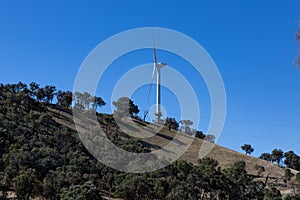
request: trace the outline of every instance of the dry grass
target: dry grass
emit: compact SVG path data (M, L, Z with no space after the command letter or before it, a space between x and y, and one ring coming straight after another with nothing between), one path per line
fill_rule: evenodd
M278 166L275 164L251 156L245 155L240 153L221 146L215 144L211 150L206 156L211 157L215 159L219 162L219 166L223 169L230 167L234 163L238 161L245 161L246 165L246 169L248 173L256 176L258 174L255 168L255 164L256 165L264 166L265 170L258 179L264 181L265 181L268 176L268 183L277 187L284 194L288 194L292 192L292 186L284 184L283 180L284 172L285 168ZM162 148L166 145L170 143L178 133L182 139L182 145L186 145L184 137L191 139L191 136L181 133L174 131L168 131L168 129L157 126L157 125L145 123L137 123L131 120L125 120L126 127L119 127L123 130L126 129L130 130L132 136L136 133L137 136L145 135L145 138L140 139L148 145L153 151ZM193 138L193 142L184 154L180 158L180 160L184 160L192 163L197 164L199 157L199 151L206 146L207 142L197 138ZM72 121L72 117L71 113L61 112L57 116L57 110L49 108L55 120L62 125L75 130L74 125ZM291 170L295 175L299 172L295 170ZM159 134L155 134L160 128Z
M224 169L230 167L234 163L242 160L246 162L246 169L249 174L257 175L257 171L255 169L255 165L262 165L265 169L263 176L269 175L269 177L280 178L284 175L284 168L278 166L274 164L251 156L245 155L240 153L221 146L215 144L211 151L205 156L211 157L218 160L220 167ZM195 137L193 142L188 149L180 158L180 159L196 164L200 158L199 153L200 149L203 145L204 141ZM153 137L144 139L143 140L150 144L151 144L157 148L163 147L171 141L166 138L172 138L178 133L174 131L165 131L165 128L162 136L157 135ZM295 169L293 173L296 173Z

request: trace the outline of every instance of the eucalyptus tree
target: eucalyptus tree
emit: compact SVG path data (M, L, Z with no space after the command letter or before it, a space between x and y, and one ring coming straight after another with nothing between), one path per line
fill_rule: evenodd
M178 130L179 124L176 120L175 118L169 118L167 117L164 121L164 126L166 126L170 132L171 129L175 130Z
M72 92L68 91L67 92L59 90L56 95L57 100L57 104L61 107L59 108L69 108L71 106L73 97Z
M272 160L272 155L269 153L262 153L259 157L260 159L265 160L271 162Z
M100 97L96 96L95 95L92 99L92 106L95 111L96 111L98 107L101 107L105 105L106 104L104 100Z
M46 85L44 89L45 97L45 101L49 103L52 103L53 99L55 95L56 88L57 87L53 86Z
M191 130L190 126L194 124L193 123L191 120L180 120L179 122L181 125L181 130L186 133L188 134L192 131Z
M241 146L242 150L245 151L246 155L249 154L251 154L254 150L250 144L243 144L245 145Z
M39 84L35 83L36 82L31 82L29 86L30 86L29 90L30 88L30 94L32 98L36 98L37 93L39 89Z
M135 115L139 113L140 110L139 109L137 105L135 105L133 101L127 97L122 97L117 100L118 101L113 101L113 105L116 107L116 111L115 109L114 114L119 117L130 117Z
M285 161L284 159L284 164L288 167L299 171L300 169L300 157L292 151L287 151L289 152L284 153Z
M282 150L278 149L274 149L272 152L271 156L272 160L270 161L275 162L276 162L278 166L279 166L281 162L284 157L284 152Z

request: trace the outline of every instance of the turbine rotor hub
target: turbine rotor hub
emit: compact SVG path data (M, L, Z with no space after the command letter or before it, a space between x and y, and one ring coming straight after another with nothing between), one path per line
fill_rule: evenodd
M154 63L154 66L158 68L162 68L166 66L168 64L164 63Z

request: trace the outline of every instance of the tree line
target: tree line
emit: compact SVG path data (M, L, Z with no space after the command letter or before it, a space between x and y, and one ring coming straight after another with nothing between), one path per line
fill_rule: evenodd
M105 105L104 101L101 97L93 96L87 92L75 92L74 95L71 91L67 91L57 90L56 86L48 85L41 87L38 83L32 82L28 85L24 83L20 82L16 84L0 84L1 98L9 100L6 95L12 95L16 94L16 98L17 96L19 101L23 99L21 103L25 105L26 103L30 104L33 100L39 103L45 103L52 104L54 99L56 100L56 104L60 106L60 108L70 108L74 102L74 107L78 109L88 109L92 108L96 110L97 108Z
M6 98L4 94L17 94L19 100L23 100L22 103L23 106L29 105L35 101L39 103L43 103L52 104L54 101L60 110L64 108L69 109L72 105L74 109L85 110L93 109L95 111L100 107L101 107L107 104L102 98L97 96L93 96L87 92L75 92L74 94L70 91L66 91L58 90L55 86L51 85L47 85L42 88L39 83L32 82L28 85L24 83L20 82L15 84L0 84L0 90L2 94L2 98ZM190 120L181 120L178 122L175 118L167 117L161 123L170 130L179 130L187 134L193 135L201 139L205 139L211 142L214 142L214 136L210 134L206 135L200 131L191 129L191 125L194 123ZM117 100L112 102L115 107L114 116L119 117L137 117L140 119L137 115L140 111L138 107L130 98L126 97L122 97Z
M275 149L270 153L262 153L258 158L271 162L275 163L274 162L278 165L282 165L283 164L289 168L291 168L300 171L300 156L299 156L293 151L284 152L280 149Z
M262 153L259 157L260 159L265 160L270 162L275 163L279 166L281 166L283 163L286 167L300 171L300 156L295 153L293 152L295 151L290 151L284 152L280 149L275 149L270 153ZM243 144L245 145L241 146L242 150L245 151L246 155L249 154L251 154L254 150L254 148L249 144Z

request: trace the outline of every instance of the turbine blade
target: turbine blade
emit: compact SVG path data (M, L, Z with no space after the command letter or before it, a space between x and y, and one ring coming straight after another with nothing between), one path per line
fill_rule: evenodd
M148 102L150 98L150 95L153 83L154 76L156 68L156 66L154 66L152 76L149 90L148 95Z
M153 34L153 43L154 57L154 63L157 64L156 50L155 38L154 37L154 31Z

